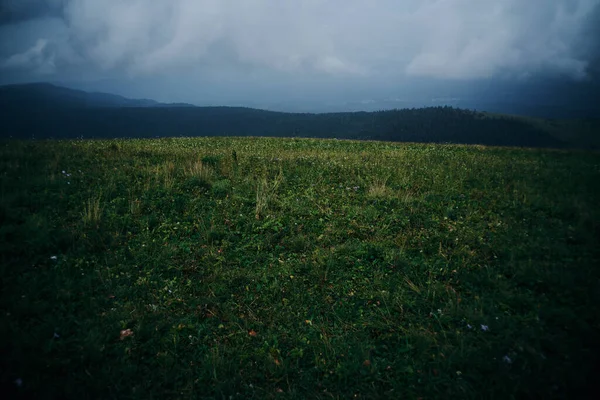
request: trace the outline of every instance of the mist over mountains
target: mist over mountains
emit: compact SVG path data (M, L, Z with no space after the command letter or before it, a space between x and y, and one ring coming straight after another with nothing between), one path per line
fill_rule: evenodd
M57 85L70 87L90 92L100 91L119 94L129 98L150 98L162 102L182 102L199 106L226 106L247 107L286 112L308 112L313 113L336 112L373 111L395 109L446 106L491 112L543 118L600 118L600 85L592 81L547 80L543 79L520 81L493 79L466 81L426 79L399 79L383 83L375 83L370 80L354 80L350 86L345 81L333 79L309 80L300 83L287 81L284 77L274 75L266 87L264 82L249 82L242 79L224 81L207 79L182 83L175 78L163 79L145 79L136 83L109 79L96 82L81 83L69 81L57 81Z
M446 106L490 112L542 118L600 118L600 86L590 82L525 82L514 83L498 81L460 83L444 81L436 85L428 85L424 82L414 86L410 86L393 90L387 89L360 92L359 90L344 97L333 97L322 101L312 98L282 101L264 102L248 100L244 103L253 107L292 112L335 112L358 111L374 111L394 109Z

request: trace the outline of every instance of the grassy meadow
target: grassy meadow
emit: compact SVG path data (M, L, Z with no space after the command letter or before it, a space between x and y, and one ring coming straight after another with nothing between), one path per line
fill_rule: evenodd
M595 371L600 365L600 154L593 152L302 139L192 138L184 139L81 141L7 141L0 143L0 301L1 390L12 397L130 399L209 398L219 399L308 398L322 399L369 398L436 399L584 398L595 386Z

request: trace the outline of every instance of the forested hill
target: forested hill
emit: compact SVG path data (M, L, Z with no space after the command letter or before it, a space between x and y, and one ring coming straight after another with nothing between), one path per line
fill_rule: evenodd
M573 147L572 143L559 139L537 125L524 120L501 116L495 116L448 107L439 107L371 112L360 112L313 114L301 114L274 112L247 108L223 107L200 107L162 104L147 100L130 100L117 96L101 94L89 94L49 85L40 87L25 85L0 88L0 111L3 138L105 138L128 137L211 136L264 136L337 138L419 142L436 142L535 147Z

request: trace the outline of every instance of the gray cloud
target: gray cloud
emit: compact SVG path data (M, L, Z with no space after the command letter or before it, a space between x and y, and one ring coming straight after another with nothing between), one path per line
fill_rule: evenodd
M578 79L586 78L598 56L598 36L591 37L600 8L600 0L381 0L376 2L364 0L310 0L287 2L276 0L9 0L1 3L0 51L1 67L7 70L21 69L21 73L62 75L77 70L81 76L102 76L117 74L133 77L173 74L210 76L216 79L228 79L234 76L260 79L271 72L299 80L320 76L350 79L383 79L387 77L422 77L448 79L476 79L502 77L523 78L552 74Z
M62 12L63 0L0 0L0 23L15 23L21 21L39 17L60 16Z
M34 46L23 52L11 56L2 63L2 66L7 69L14 69L32 71L38 74L51 74L56 72L56 67L52 50L48 49L48 41L44 39L39 39Z

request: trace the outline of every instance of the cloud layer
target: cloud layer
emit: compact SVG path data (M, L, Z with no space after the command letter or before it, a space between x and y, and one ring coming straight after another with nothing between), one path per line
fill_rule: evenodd
M589 37L600 10L600 0L378 0L308 0L289 2L273 0L9 0L0 3L0 66L3 70L35 75L59 75L73 71L91 74L124 74L130 76L148 76L173 73L251 76L274 72L295 76L327 76L375 79L388 76L425 77L448 79L475 79L501 77L523 78L549 74L581 79L588 75L590 63L597 59L598 39Z

